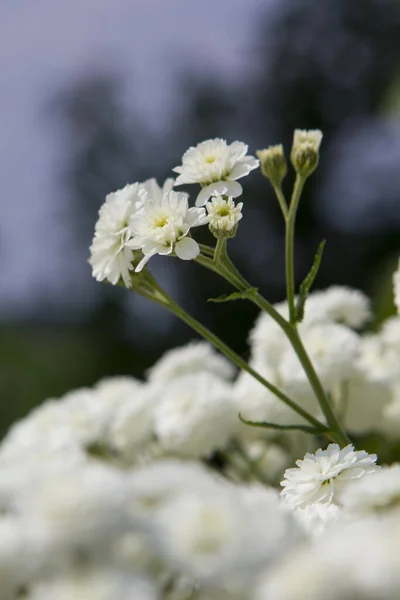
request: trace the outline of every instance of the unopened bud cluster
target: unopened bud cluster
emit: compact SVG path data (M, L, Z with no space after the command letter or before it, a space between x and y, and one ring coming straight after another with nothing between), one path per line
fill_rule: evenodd
M291 161L297 173L303 177L307 177L313 173L317 166L319 161L319 150L323 135L320 130L295 130L293 139L293 143L291 151Z

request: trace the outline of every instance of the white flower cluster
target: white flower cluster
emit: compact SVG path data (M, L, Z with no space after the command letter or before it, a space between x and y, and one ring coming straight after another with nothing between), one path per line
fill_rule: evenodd
M397 547L400 542L400 466L378 467L376 455L331 443L326 450L313 451L314 438L299 432L284 437L242 425L237 417L238 409L259 419L289 421L287 409L240 373L238 378L231 364L204 342L196 342L167 352L148 372L145 382L127 376L104 379L92 388L75 390L58 399L50 399L12 427L0 446L0 587L2 600L112 600L116 598L150 600L185 600L192 597L208 600L311 600L323 597L336 600L353 597L396 600L400 581ZM378 430L390 426L395 436L399 386L400 318L389 319L378 333L367 337L355 332L371 318L368 301L362 294L345 288L334 288L311 296L300 332L322 379L333 396L357 384L367 391L351 415L359 414L362 432L374 430L360 403L378 403L375 413ZM278 329L265 316L259 318L251 336L252 359L269 378L288 388L309 406L308 390ZM381 390L387 389L389 400L382 402ZM303 460L294 460L308 449ZM285 314L285 304L276 307ZM280 495L276 485L282 479Z
M246 372L239 373L206 342L197 342L169 351L147 372L145 382L126 376L103 379L91 388L80 389L47 401L12 427L0 445L0 600L190 600L347 600L398 600L400 587L400 464L378 467L376 455L349 444L342 448L335 442L316 450L316 438L299 430L282 435L279 426L305 425L301 418ZM161 190L155 181L130 185L109 197L101 210L92 247L92 265L96 278L129 284L132 269L140 270L152 255L173 253L184 258L195 256L197 245L187 234L191 228L209 218L210 227L225 233L236 226L241 216L241 204L234 206L237 180L255 166L244 145L215 140L187 151L177 183L202 183L199 203L213 196L206 208L189 208L186 194L173 192L171 180ZM335 287L309 295L299 334L334 408L357 444L385 436L385 447L397 449L400 430L400 316L389 318L376 333L361 333L372 317L369 301L361 292L343 287ZM267 314L261 314L250 335L250 365L322 421L323 417L298 359L282 331ZM273 422L277 427L270 429L248 427L239 421L238 412L247 420ZM278 313L287 318L288 306L284 303L275 306ZM398 305L398 273L394 275L395 300Z
M259 161L246 153L249 147L238 141L229 145L222 138L205 141L189 149L183 156L181 166L174 169L179 175L176 180L167 179L161 188L153 178L141 183L128 184L122 189L108 195L100 210L90 254L93 275L97 281L106 280L115 285L121 280L126 287L131 287L131 271L140 272L153 255L174 255L183 260L192 260L200 253L199 245L191 236L191 229L208 223L217 237L232 237L241 218L242 203L235 205L233 198L242 194L242 187L237 181L259 165ZM172 187L192 183L200 184L202 188L196 200L196 207L189 207L189 197L187 193L174 191ZM207 209L201 207L205 204Z
M145 383L126 377L103 380L93 388L75 391L57 400L48 401L14 426L0 446L0 587L2 600L65 600L73 598L85 600L184 598L196 593L242 597L258 572L306 536L293 513L282 505L277 490L254 483L245 486L238 471L227 464L226 477L212 469L214 454L227 449L236 432L238 424L232 399L232 380L234 373L230 364L203 342L169 352L151 370ZM207 467L193 459L210 463ZM258 537L260 527L266 534Z
M312 293L307 302L304 320L298 327L299 333L325 389L329 394L347 431L358 435L381 431L394 438L400 433L400 317L392 317L386 321L378 332L364 334L359 331L371 320L371 311L368 299L360 292L349 288L335 286L326 290ZM314 415L323 418L308 381L295 353L281 329L267 314L262 313L250 334L251 366L286 392ZM235 396L239 411L246 419L256 421L271 421L283 424L299 423L303 420L297 416L271 393L246 373L241 373L235 384ZM286 302L275 306L276 310L287 318L288 312ZM255 435L252 431L244 435Z

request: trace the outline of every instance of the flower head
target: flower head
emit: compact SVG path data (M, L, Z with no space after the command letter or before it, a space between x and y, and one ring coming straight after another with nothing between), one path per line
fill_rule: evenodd
M256 152L257 155L260 160L262 174L271 181L273 185L279 186L287 173L287 165L284 153L283 147L280 143L279 145L271 146L265 149L260 150Z
M158 406L154 414L154 431L161 447L168 452L172 452L176 455L195 458L209 456L213 451L223 448L235 433L238 421L232 396L232 388L228 383L210 373L201 372L187 375L169 382L168 386L163 385Z
M188 236L190 228L205 224L208 220L204 210L200 208L189 208L187 193L168 191L163 195L157 193L153 195L148 188L143 194L143 206L131 216L129 226L132 233L132 238L128 244L129 248L142 250L144 256L135 269L138 273L154 254L167 255L175 252L178 257L184 260L190 260L196 257L200 251L197 242Z
M301 176L308 177L317 167L319 159L319 150L323 135L320 130L302 130L296 129L294 132L293 143L291 151L291 160L295 169Z
M209 215L209 227L214 236L224 238L233 237L235 234L237 229L237 225L242 216L242 209L243 203L239 203L236 205L230 196L226 201L222 196L218 195L206 203L206 209Z
M233 379L236 370L232 363L222 355L215 351L213 347L208 343L204 341L193 341L188 344L169 350L147 371L147 377L149 382L166 384L185 376L202 373L207 374L211 374L221 379L229 381Z
M140 184L134 183L126 186L122 189L108 195L99 212L99 218L95 227L95 235L90 250L91 255L89 261L92 266L93 275L98 282L106 279L114 285L122 278L127 288L131 285L129 271L133 270L133 251L126 245L131 236L130 221L131 216L142 204L142 190Z
M354 513L362 514L375 513L381 513L393 510L399 511L400 507L400 465L396 464L389 467L383 467L369 477L359 481L355 481L348 485L341 496L341 502L344 507Z
M306 453L304 460L296 461L298 467L285 470L284 479L281 484L284 488L281 493L287 502L295 506L304 507L316 502L322 502L329 503L333 501L337 493L351 480L357 479L368 473L373 472L378 468L375 464L378 456L370 455L364 451L354 451L354 447L350 444L341 450L337 444L330 444L326 450L318 449L315 454Z
M361 329L372 317L370 301L367 296L358 290L344 286L332 286L325 290L313 292L309 297L306 304L305 315L305 320L307 323L322 322L339 322L356 329Z
M181 165L172 169L179 174L174 185L197 183L201 185L202 189L196 200L196 206L202 206L212 196L217 194L238 197L242 192L242 187L236 180L246 175L259 166L259 162L254 156L247 156L248 146L241 142L236 141L228 145L225 140L218 138L199 143L196 147L190 147L183 156Z

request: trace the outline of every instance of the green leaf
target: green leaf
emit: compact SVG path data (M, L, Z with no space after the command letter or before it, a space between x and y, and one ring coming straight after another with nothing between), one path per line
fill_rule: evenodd
M321 263L322 257L326 242L324 239L319 245L314 260L314 262L309 272L304 280L300 285L299 294L296 306L296 322L301 322L304 317L304 311L307 298L309 294L310 289L315 279L319 269Z
M315 434L319 434L328 430L324 427L321 427L321 429L305 425L283 425L270 422L257 422L249 421L243 418L239 412L239 418L241 422L247 425L254 427L271 429L284 430L299 430L308 433Z
M229 294L225 294L220 296L216 298L212 298L208 299L208 303L209 302L219 303L243 299L242 300L250 299L253 296L258 292L258 288L249 288L241 292L236 292Z

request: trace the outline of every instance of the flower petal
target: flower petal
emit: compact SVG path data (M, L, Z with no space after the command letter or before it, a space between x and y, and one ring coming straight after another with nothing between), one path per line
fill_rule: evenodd
M200 207L204 205L210 197L212 193L211 185L207 185L202 188L197 197L196 202L196 207Z
M200 251L199 245L196 241L191 238L185 237L175 244L175 250L177 257L183 260L190 260L194 258L199 255Z

